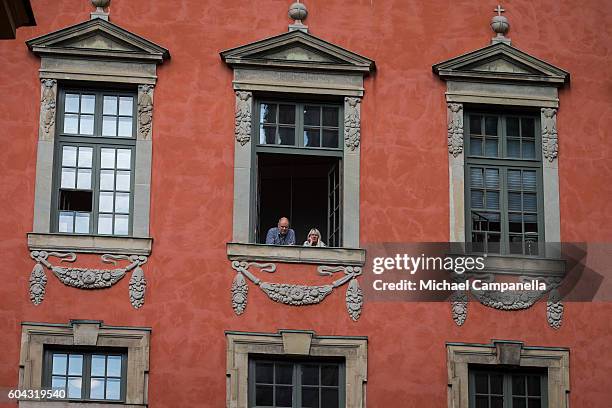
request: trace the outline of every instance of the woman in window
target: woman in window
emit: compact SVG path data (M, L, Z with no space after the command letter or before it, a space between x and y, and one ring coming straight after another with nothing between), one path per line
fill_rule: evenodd
M325 247L326 246L320 239L321 235L318 229L314 228L313 227L308 234L308 239L304 242L303 246Z

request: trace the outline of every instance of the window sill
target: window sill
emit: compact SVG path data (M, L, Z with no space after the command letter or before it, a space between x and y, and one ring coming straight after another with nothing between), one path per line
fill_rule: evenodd
M227 243L227 255L230 260L245 261L300 263L308 264L331 265L356 266L363 266L365 263L365 258L366 250L359 248L321 247L287 246L260 244Z
M27 233L28 247L30 251L38 250L86 253L103 254L118 254L141 255L150 256L153 239L149 237L125 237L109 236L87 235L79 235L56 233Z
M96 408L115 408L119 407L126 408L139 408L146 407L146 404L126 404L119 402L105 402L103 403L99 402L77 401L49 401L45 400L35 401L31 401L19 400L19 408Z
M556 276L561 277L565 276L566 270L566 264L565 260L558 258L528 257L524 256L496 255L487 254L485 260L485 268L483 272L488 273L508 275L533 276L548 276L552 277Z

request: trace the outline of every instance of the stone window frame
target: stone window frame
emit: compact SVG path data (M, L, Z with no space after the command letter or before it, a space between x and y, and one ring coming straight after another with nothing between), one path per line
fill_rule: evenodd
M448 393L448 408L469 408L469 364L493 368L514 367L534 367L547 369L548 400L548 406L558 408L569 408L570 377L569 366L570 349L562 347L547 347L525 346L522 341L502 340L492 340L492 344L458 343L450 342L446 343L447 359Z
M145 327L125 327L104 325L102 321L90 320L70 320L69 324L61 324L34 322L22 322L21 347L19 365L19 389L42 389L42 385L44 369L45 348L58 346L64 348L72 346L85 347L106 347L122 348L127 350L127 369L125 402L121 403L113 402L84 402L80 404L65 400L44 401L24 400L19 401L19 407L31 408L46 407L67 408L80 406L95 407L111 407L120 405L129 408L145 407L148 403L148 395L149 357L151 328Z
M225 332L227 343L227 383L226 408L248 408L248 383L249 355L272 357L302 357L309 356L314 358L327 357L337 357L344 358L345 370L345 407L357 408L366 407L367 360L367 337L361 336L319 336L314 331L298 330L279 330L279 333L261 333L230 331Z
M41 85L41 99L39 133L37 151L33 230L28 235L29 250L59 248L66 251L98 253L150 254L152 242L149 232L152 152L152 129L154 90L157 80L156 67L171 57L167 50L108 21L108 14L93 14L90 20L26 41L29 50L42 59L39 74ZM137 96L135 157L132 232L131 236L105 236L90 234L77 235L52 232L53 177L56 141L56 125L58 101L58 87L101 87L113 91L119 85L131 87Z

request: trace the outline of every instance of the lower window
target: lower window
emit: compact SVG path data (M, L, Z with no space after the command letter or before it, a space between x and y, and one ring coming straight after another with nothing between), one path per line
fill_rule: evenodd
M127 369L127 352L120 350L95 351L56 349L46 350L44 371L43 388L65 391L65 399L112 401L125 401Z
M547 371L518 369L493 370L484 368L470 369L469 385L470 395L470 408L548 408L547 393Z
M251 359L249 363L249 407L292 407L315 408L340 408L345 406L345 385L344 363L340 361L313 361L307 360L299 361L285 360Z

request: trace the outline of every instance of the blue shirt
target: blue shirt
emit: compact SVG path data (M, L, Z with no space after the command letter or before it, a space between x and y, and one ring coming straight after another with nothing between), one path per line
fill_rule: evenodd
M281 235L278 227L273 227L268 230L266 237L266 244L283 245L295 245L295 233L293 229L288 229L287 234Z

